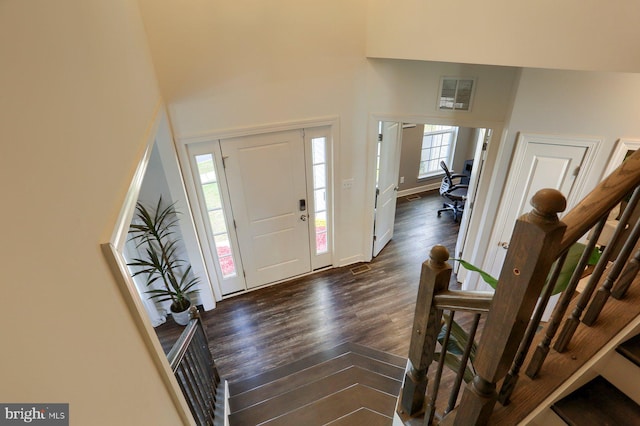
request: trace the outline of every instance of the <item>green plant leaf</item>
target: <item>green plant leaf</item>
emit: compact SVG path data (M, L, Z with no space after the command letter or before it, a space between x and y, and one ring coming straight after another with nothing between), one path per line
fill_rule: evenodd
M558 294L562 292L566 289L583 253L586 247L583 243L575 243L568 249L567 256L561 270L553 290L552 295ZM587 263L590 265L595 265L600 260L601 254L598 249L594 248ZM554 262L548 277L547 280L548 281L554 268L556 263ZM544 287L542 291L544 293Z
M498 283L498 279L497 279L478 267L468 262L461 259L453 258L451 260L459 262L464 268L470 271L478 272L484 281L488 284L493 288L496 289Z

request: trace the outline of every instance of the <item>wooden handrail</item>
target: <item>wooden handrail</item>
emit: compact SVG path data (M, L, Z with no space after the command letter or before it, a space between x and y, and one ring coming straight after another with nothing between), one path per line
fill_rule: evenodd
M437 292L434 296L434 304L436 309L445 310L462 311L478 313L488 313L493 297L494 292L474 291L457 291L445 290Z
M563 217L562 221L567 227L557 253L561 253L566 250L596 224L598 220L604 216L635 188L640 180L640 150L637 150L629 157L577 205Z
M443 310L451 311L450 319L456 311L474 312L477 318L487 312L484 327L473 362L476 377L468 383L456 412L445 417L445 423L463 426L488 424L498 397L496 386L502 380L501 403L508 402L545 307L570 247L596 225L587 249L579 262L582 266L576 270L569 286L571 293L566 296L553 314L551 334L545 337L545 343L534 366L529 366L534 376L538 371L561 319L564 315L576 285L610 212L640 184L640 150L638 150L605 179L560 221L557 215L566 208L566 199L559 191L550 189L539 190L532 199L533 210L517 220L495 294L483 292L449 291L448 285L451 268L444 263L449 254L439 245L431 251L431 260L423 264L407 370L399 403L399 414L419 415L425 401L422 395L427 386L427 367L434 359L433 354L442 326L441 319ZM612 291L613 279L619 275L640 234L640 225L636 225L618 255L613 275L600 290L604 301ZM592 275L594 286L601 274L596 273L608 263L607 253L612 252L620 243L615 235L623 233L616 230ZM624 229L629 215L634 211L633 196L621 218L619 229ZM426 425L432 419L435 402L431 399L424 414ZM442 366L440 362L433 382L432 398L436 394ZM550 282L534 315L535 307L548 278ZM593 290L585 289L582 294L588 303ZM549 279L550 267L560 256L553 274ZM599 313L600 303L592 303L591 308ZM640 266L640 250L633 257ZM613 293L622 293L626 290L621 283L621 289ZM629 267L633 271L640 269L634 264ZM448 347L444 341L439 345ZM445 412L453 407L455 400ZM457 398L457 390L452 398ZM445 328L449 332L451 325Z
M496 383L506 375L514 358L551 266L556 257L556 251L566 228L558 219L557 213L563 211L566 206L566 200L558 190L539 190L532 200L533 210L517 220L491 308L486 320L475 361L476 376L464 391L454 424L462 426L486 424L497 400Z

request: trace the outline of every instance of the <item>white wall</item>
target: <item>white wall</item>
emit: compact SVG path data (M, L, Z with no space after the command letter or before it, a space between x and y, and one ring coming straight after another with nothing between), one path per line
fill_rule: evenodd
M592 136L604 139L601 150L594 167L598 172L590 177L588 187L593 188L599 181L618 138L640 139L640 74L620 73L563 71L531 69L524 69L522 75L509 127L511 131L508 142L512 147L517 137L516 132L525 132Z
M0 74L0 112L3 139L0 148L0 183L3 201L2 222L6 224L0 247L0 265L2 269L3 307L0 311L2 347L0 354L0 402L69 402L72 424L110 425L121 424L182 424L171 399L149 355L101 252L100 243L108 241L139 157L145 147L147 134L159 101L159 93L136 2L128 0L30 0L3 0L0 4L0 55L3 59Z
M364 0L346 2L335 0L311 4L294 0L280 0L277 6L257 0L240 3L224 2L191 2L190 7L175 8L175 2L152 0L140 0L162 90L168 102L172 122L177 139L220 130L332 116L340 116L339 140L335 144L337 179L355 177L352 191L336 193L336 206L341 210L336 233L343 238L337 242L339 261L347 262L354 256L362 256L362 234L360 230L364 189L365 161L361 153L366 131L366 114L362 107L365 79L364 35L365 29Z
M481 2L470 0L447 1L439 0L368 0L367 57L408 59L517 66L526 67L635 72L640 72L640 55L636 54L640 33L637 18L640 14L640 2L627 0L598 1L594 0L534 1L486 0Z
M602 140L590 174L578 199L587 194L601 179L612 152L619 138L640 139L640 74L523 69L508 129L508 134L503 142L500 156L494 169L494 188L500 189L499 182L504 182L508 171L511 158L519 132L571 136L582 136ZM498 241L489 241L490 246L494 246ZM490 266L491 259L487 259L486 268Z
M293 0L279 0L277 6L256 0L238 3L192 1L189 7L174 8L174 3L166 0L139 0L162 90L166 98L177 139L184 141L190 137L267 124L308 120L321 117L340 117L339 137L335 146L336 210L336 263L344 264L366 259L370 255L372 238L370 216L373 210L370 153L376 137L369 132L370 113L395 114L494 124L504 120L516 70L509 68L403 61L365 60L365 16L366 0L331 0L312 4ZM478 78L474 110L469 113L436 111L436 97L441 75L472 75ZM342 179L354 178L352 190L342 190L339 185Z

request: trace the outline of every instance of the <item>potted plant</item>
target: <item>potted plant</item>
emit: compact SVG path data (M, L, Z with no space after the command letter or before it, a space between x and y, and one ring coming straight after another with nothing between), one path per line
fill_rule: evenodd
M133 222L130 226L129 233L138 247L144 247L145 255L140 258L135 258L127 265L139 268L132 276L146 275L146 282L147 288L160 279L162 288L154 288L147 291L151 298L158 302L171 301L170 311L177 324L186 325L189 321L190 296L197 293L198 278L192 276L191 267L188 262L177 257L178 241L175 237L175 230L178 220L174 203L164 207L161 196L154 211L150 211L141 202L137 203Z

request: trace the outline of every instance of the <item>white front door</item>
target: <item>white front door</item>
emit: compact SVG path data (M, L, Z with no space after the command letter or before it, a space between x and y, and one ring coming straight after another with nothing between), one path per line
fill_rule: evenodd
M311 271L309 235L309 219L303 136L302 130L289 131L226 139L220 142L231 203L247 286L251 288L305 273Z
M380 122L377 146L376 187L376 195L374 229L373 256L377 256L393 236L397 195L397 183L399 170L400 152L401 144L399 139L401 126L399 122Z
M587 174L585 160L593 157L592 153L594 145L593 140L562 139L558 138L532 135L521 135L518 141L518 145L506 184L505 191L498 214L498 220L494 229L487 265L491 274L498 277L503 264L516 219L531 210L530 200L537 191L544 188L553 188L562 192L568 200L570 207L575 197L574 190Z

